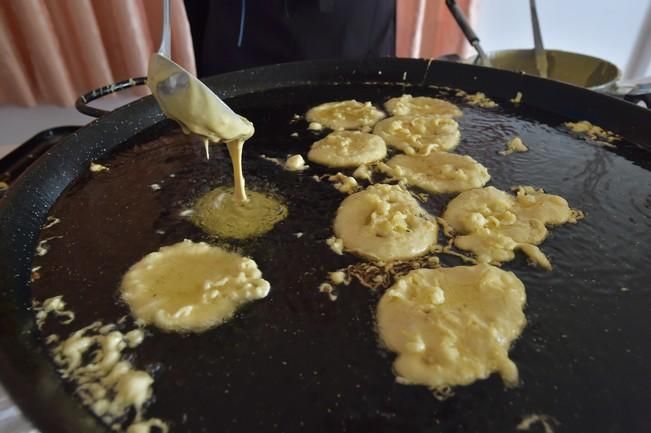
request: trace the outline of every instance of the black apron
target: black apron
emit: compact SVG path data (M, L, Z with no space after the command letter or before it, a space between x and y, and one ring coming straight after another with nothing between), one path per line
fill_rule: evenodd
M186 7L191 27L199 77L262 65L302 60L337 58L352 59L395 55L395 25L396 9L395 0L185 0Z

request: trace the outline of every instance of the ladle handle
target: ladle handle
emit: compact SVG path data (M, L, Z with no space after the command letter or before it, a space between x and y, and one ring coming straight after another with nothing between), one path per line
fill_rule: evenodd
M162 30L161 37L161 41L158 53L168 58L171 58L171 31L170 8L170 0L163 0L163 5L162 3L163 11Z
M467 39L473 46L475 42L479 42L479 38L470 26L463 13L459 7L455 0L446 0L446 4L452 15Z
M541 31L539 18L538 17L537 9L535 0L530 0L530 10L532 23L534 42L534 47L537 53L538 52L544 53L544 48Z
M463 13L457 4L455 0L446 0L446 5L468 41L477 51L482 64L488 67L490 63L486 54L482 48L478 37L471 27Z

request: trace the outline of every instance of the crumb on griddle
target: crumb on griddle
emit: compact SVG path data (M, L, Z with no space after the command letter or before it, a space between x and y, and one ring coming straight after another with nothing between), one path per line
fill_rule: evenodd
M109 171L109 167L106 166L98 163L92 162L90 164L90 171L96 173L104 171Z
M60 295L45 299L42 303L36 300L32 300L32 307L36 314L36 323L38 328L41 330L47 318L51 315L62 318L61 323L66 324L70 324L75 318L74 312L66 309L66 304L63 300L63 297Z
M56 239L60 239L64 237L62 236L53 236L44 239L40 241L39 242L36 248L36 255L39 256L44 256L49 252L50 246L49 241Z
M53 216L48 216L46 219L46 224L43 225L42 228L44 230L48 229L60 223L61 221L60 219Z
M521 103L523 95L522 92L518 91L517 91L516 95L509 101L516 105Z
M482 108L494 108L498 107L498 104L485 95L483 92L477 92L473 94L457 95L459 96L463 96L466 103L470 104L468 105L478 106Z
M621 140L620 136L599 126L595 125L588 121L571 122L566 122L564 125L572 132L581 135L598 144L608 147L616 147L611 143Z
M554 427L559 425L559 422L554 418L548 415L540 414L532 414L525 416L522 420L515 428L519 431L529 431L531 426L535 424L541 424L543 429L544 433L554 433Z
M331 301L336 301L338 297L336 291L333 286L329 283L322 283L319 287L319 291L322 293L326 293Z
M338 255L343 255L343 241L340 239L334 236L330 237L331 238L326 239L326 243L331 249L334 252Z
M41 277L40 272L39 272L42 267L40 266L35 266L37 267L33 267L31 270L30 282L33 282L39 280Z

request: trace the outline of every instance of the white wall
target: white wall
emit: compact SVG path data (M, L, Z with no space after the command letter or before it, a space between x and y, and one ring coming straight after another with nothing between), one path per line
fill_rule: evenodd
M545 47L579 52L603 58L614 63L624 71L646 12L651 0L537 0L537 7ZM533 48L533 40L528 0L479 0L479 13L476 30L486 51L511 48ZM645 75L651 75L650 66Z

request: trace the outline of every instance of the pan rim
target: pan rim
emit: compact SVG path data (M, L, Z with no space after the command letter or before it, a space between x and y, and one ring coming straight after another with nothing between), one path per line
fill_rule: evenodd
M142 98L92 122L56 145L34 164L32 168L17 180L0 203L0 254L7 259L0 260L0 379L15 402L34 426L44 432L110 431L107 427L87 411L66 388L37 338L29 334L35 329L30 308L29 272L34 249L41 225L50 208L60 195L88 166L90 162L105 157L131 137L155 125L165 119L151 96ZM470 65L420 59L386 59L354 61L326 60L279 64L235 72L209 78L206 83L226 98L252 93L267 89L346 81L408 83L418 85L436 84L463 88L469 91L489 89L488 96L507 100L521 90L525 91L525 103L548 111L564 113L568 118L590 121L612 130L644 148L651 149L651 111L627 102L571 85L522 74ZM44 383L57 385L47 392L34 392L35 388ZM558 100L559 93L575 104L563 107ZM629 119L626 123L618 122L607 114L616 111L619 117ZM64 406L54 410L52 400ZM499 87L487 85L491 83L501 83Z

